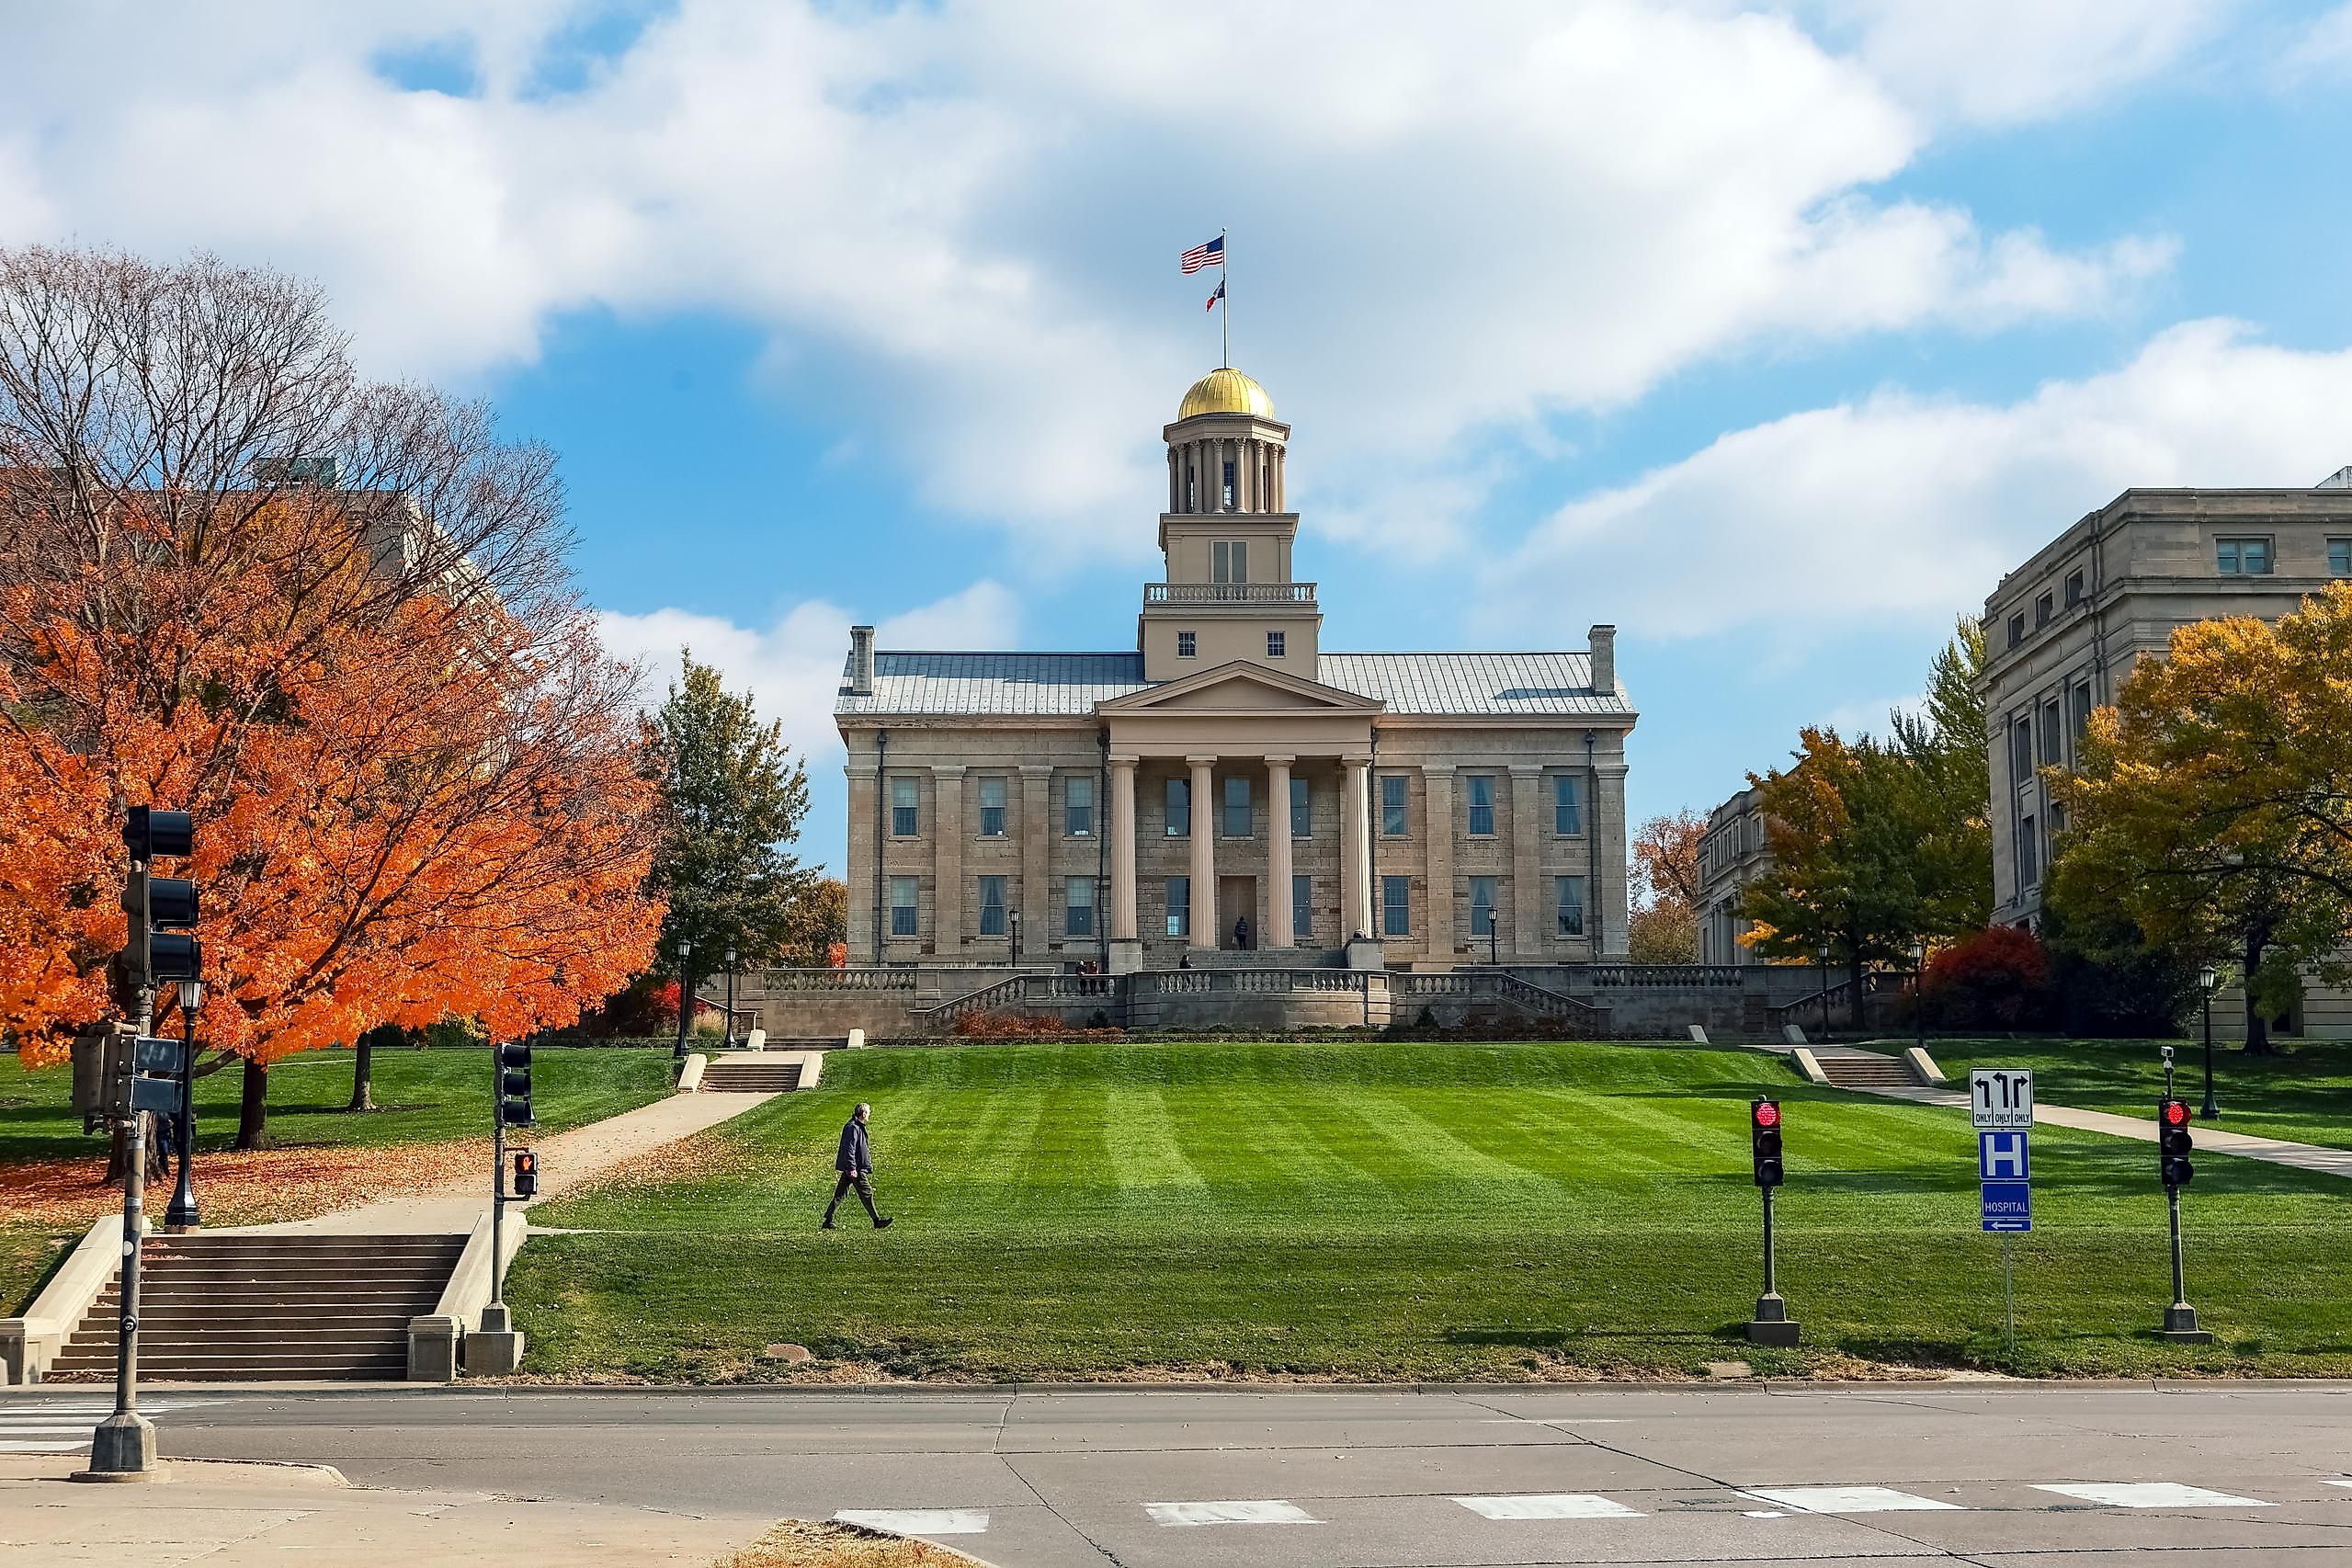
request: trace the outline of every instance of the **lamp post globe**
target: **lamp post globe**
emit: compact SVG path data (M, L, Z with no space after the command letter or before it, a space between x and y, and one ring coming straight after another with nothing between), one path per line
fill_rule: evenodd
M192 1185L194 1033L196 1018L204 1002L204 985L200 980L191 979L177 983L178 999L183 1017L185 1047L175 1142L176 1172L175 1189L165 1217L166 1229L182 1232L199 1227L201 1216Z
M2217 1119L2221 1114L2215 1093L2211 1018L2211 1000L2218 978L2215 967L2209 962L2200 968L2198 977L2201 994L2204 1067L2204 1094L2199 1115L2208 1119Z

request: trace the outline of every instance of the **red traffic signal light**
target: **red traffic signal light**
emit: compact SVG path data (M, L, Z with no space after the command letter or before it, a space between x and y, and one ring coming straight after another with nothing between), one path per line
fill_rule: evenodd
M2185 1125L2190 1119L2189 1107L2183 1101L2176 1099L2163 1102L2164 1119L2167 1125L2176 1127Z
M1785 1174L1782 1153L1781 1114L1777 1101L1760 1097L1751 1103L1752 1176L1756 1187L1767 1188L1782 1185Z
M2193 1112L2187 1101L2168 1096L2159 1099L2159 1130L2160 1177L2165 1187L2176 1189L2192 1182L2195 1169L2188 1157L2195 1146L2190 1126Z
M1776 1101L1761 1100L1752 1104L1752 1117L1755 1126L1761 1128L1777 1128L1780 1121L1780 1112Z

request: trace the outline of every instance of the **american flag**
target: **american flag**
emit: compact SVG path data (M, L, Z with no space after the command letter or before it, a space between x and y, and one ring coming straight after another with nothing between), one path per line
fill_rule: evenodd
M1224 260L1224 236L1221 235L1215 239L1183 254L1180 262L1183 273L1189 276L1212 265L1221 266Z

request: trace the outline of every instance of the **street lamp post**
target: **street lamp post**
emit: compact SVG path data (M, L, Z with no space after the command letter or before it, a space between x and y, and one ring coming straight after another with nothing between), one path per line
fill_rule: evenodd
M1487 931L1490 946L1490 965L1499 969L1499 928L1494 916L1494 911L1490 903L1486 915Z
M731 1048L735 1042L734 1026L736 1017L736 996L735 984L737 960L737 950L732 940L724 950L727 973L725 1041Z
M682 1060L687 1054L692 1008L693 980L690 960L693 945L690 938L681 937L677 944L679 969L678 1031L674 1054L675 1059Z
M176 1157L177 1168L176 1187L165 1214L166 1230L176 1233L196 1229L200 1225L200 1214L192 1185L191 1166L193 1145L193 1082L196 1050L194 1037L197 1015L203 1005L204 988L201 980L183 980L177 983L178 997L184 1023L184 1061L177 1116Z
M1830 944L1824 940L1818 947L1819 977L1821 985L1820 997L1822 1018L1822 1038L1824 1042L1830 1039L1831 1031L1827 975L1831 949Z
M1006 915L1010 943L1010 960L1017 968L1020 959L1020 932L1021 914L1017 908L1007 912Z
M1924 968L1926 948L1924 939L1915 938L1913 945L1914 971L1914 1006L1916 1045L1923 1053L1925 1049L1925 1013Z
M2200 1114L2207 1120L2218 1119L2221 1114L2215 1094L2211 1015L2211 1000L2218 978L2214 966L2209 963L2201 967L2198 976L2202 996L2204 1064L2204 1093Z

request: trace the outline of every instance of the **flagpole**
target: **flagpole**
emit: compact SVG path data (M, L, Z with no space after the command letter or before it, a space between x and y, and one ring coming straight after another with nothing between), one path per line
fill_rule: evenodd
M1225 244L1227 231L1221 227L1220 237L1221 298L1221 328L1222 342L1221 364L1228 369L1231 365L1230 335L1230 291L1229 244Z

